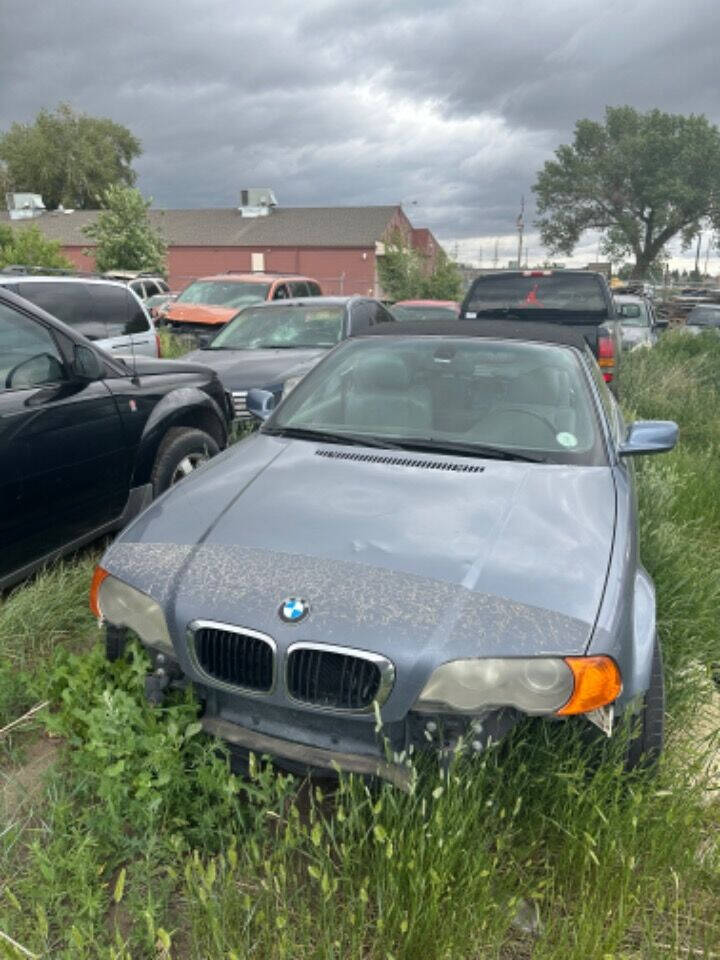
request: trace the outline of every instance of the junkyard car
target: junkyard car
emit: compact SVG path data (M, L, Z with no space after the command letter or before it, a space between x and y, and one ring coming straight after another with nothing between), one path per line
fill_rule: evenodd
M164 314L164 322L176 333L200 336L213 335L243 307L261 302L322 295L322 290L317 281L307 277L267 273L245 273L230 271L228 273L197 279L182 290Z
M206 367L139 356L127 362L106 353L70 327L0 285L0 590L23 578L53 558L110 531L120 529L157 495L227 443L230 403L217 376Z
M678 428L670 422L637 422L627 428L583 337L554 324L426 323L379 326L371 335L342 342L309 373L254 435L208 464L145 511L106 552L94 577L90 605L108 625L109 654L116 657L129 629L136 632L154 660L147 687L154 695L173 678L190 678L205 703L203 727L241 750L270 755L282 766L295 770L343 768L403 782L408 771L394 756L413 748L445 751L463 740L478 752L499 739L523 716L584 718L612 733L626 711L637 711L639 733L627 755L630 766L662 747L663 684L652 581L640 563L631 458L672 448ZM263 418L274 400L269 391L250 391L248 406Z
M248 390L260 387L270 390L278 400L286 393L334 346L342 339L365 332L378 323L393 322L393 316L377 301L357 296L342 297L317 297L255 305L244 309L201 349L185 354L184 360L206 364L216 371L232 395L235 415L239 419L250 419L246 401Z
M622 348L627 351L640 347L652 347L657 341L657 324L655 311L652 301L642 296L632 295L615 295L614 300L621 327Z

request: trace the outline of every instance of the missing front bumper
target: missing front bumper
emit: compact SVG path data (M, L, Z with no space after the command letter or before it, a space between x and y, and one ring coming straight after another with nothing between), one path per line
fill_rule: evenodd
M315 771L325 771L335 774L340 771L381 778L406 791L411 785L411 772L408 767L387 762L375 757L340 752L316 747L312 747L256 732L217 717L205 716L201 721L204 731L226 741L231 745L260 756L267 755L278 760L282 766L282 760Z

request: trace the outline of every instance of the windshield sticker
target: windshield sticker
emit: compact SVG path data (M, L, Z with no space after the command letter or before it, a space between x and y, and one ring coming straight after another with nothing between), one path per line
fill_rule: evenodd
M467 311L465 315L467 319L476 319L477 317L477 313L475 312Z
M576 447L578 442L576 436L569 432L561 432L556 435L557 442L562 446L568 448L572 448Z

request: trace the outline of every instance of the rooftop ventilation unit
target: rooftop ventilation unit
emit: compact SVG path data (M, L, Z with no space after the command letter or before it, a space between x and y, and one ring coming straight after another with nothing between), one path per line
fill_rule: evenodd
M277 201L272 190L268 188L250 188L241 190L239 211L243 217L256 217L268 215L273 207L277 206Z
M45 207L41 195L29 193L6 193L6 200L7 208L11 220L28 219L39 216L45 212Z

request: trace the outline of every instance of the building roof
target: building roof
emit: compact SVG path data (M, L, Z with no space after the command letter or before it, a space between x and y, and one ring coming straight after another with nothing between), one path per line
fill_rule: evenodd
M372 247L382 238L399 209L399 205L351 207L275 207L267 216L243 217L237 208L173 210L149 210L150 220L171 246L217 246ZM0 221L20 230L36 224L47 238L57 240L62 246L92 246L93 242L82 232L83 228L95 222L100 211L83 210L71 212L49 212L30 219L10 221L8 213L0 214Z

